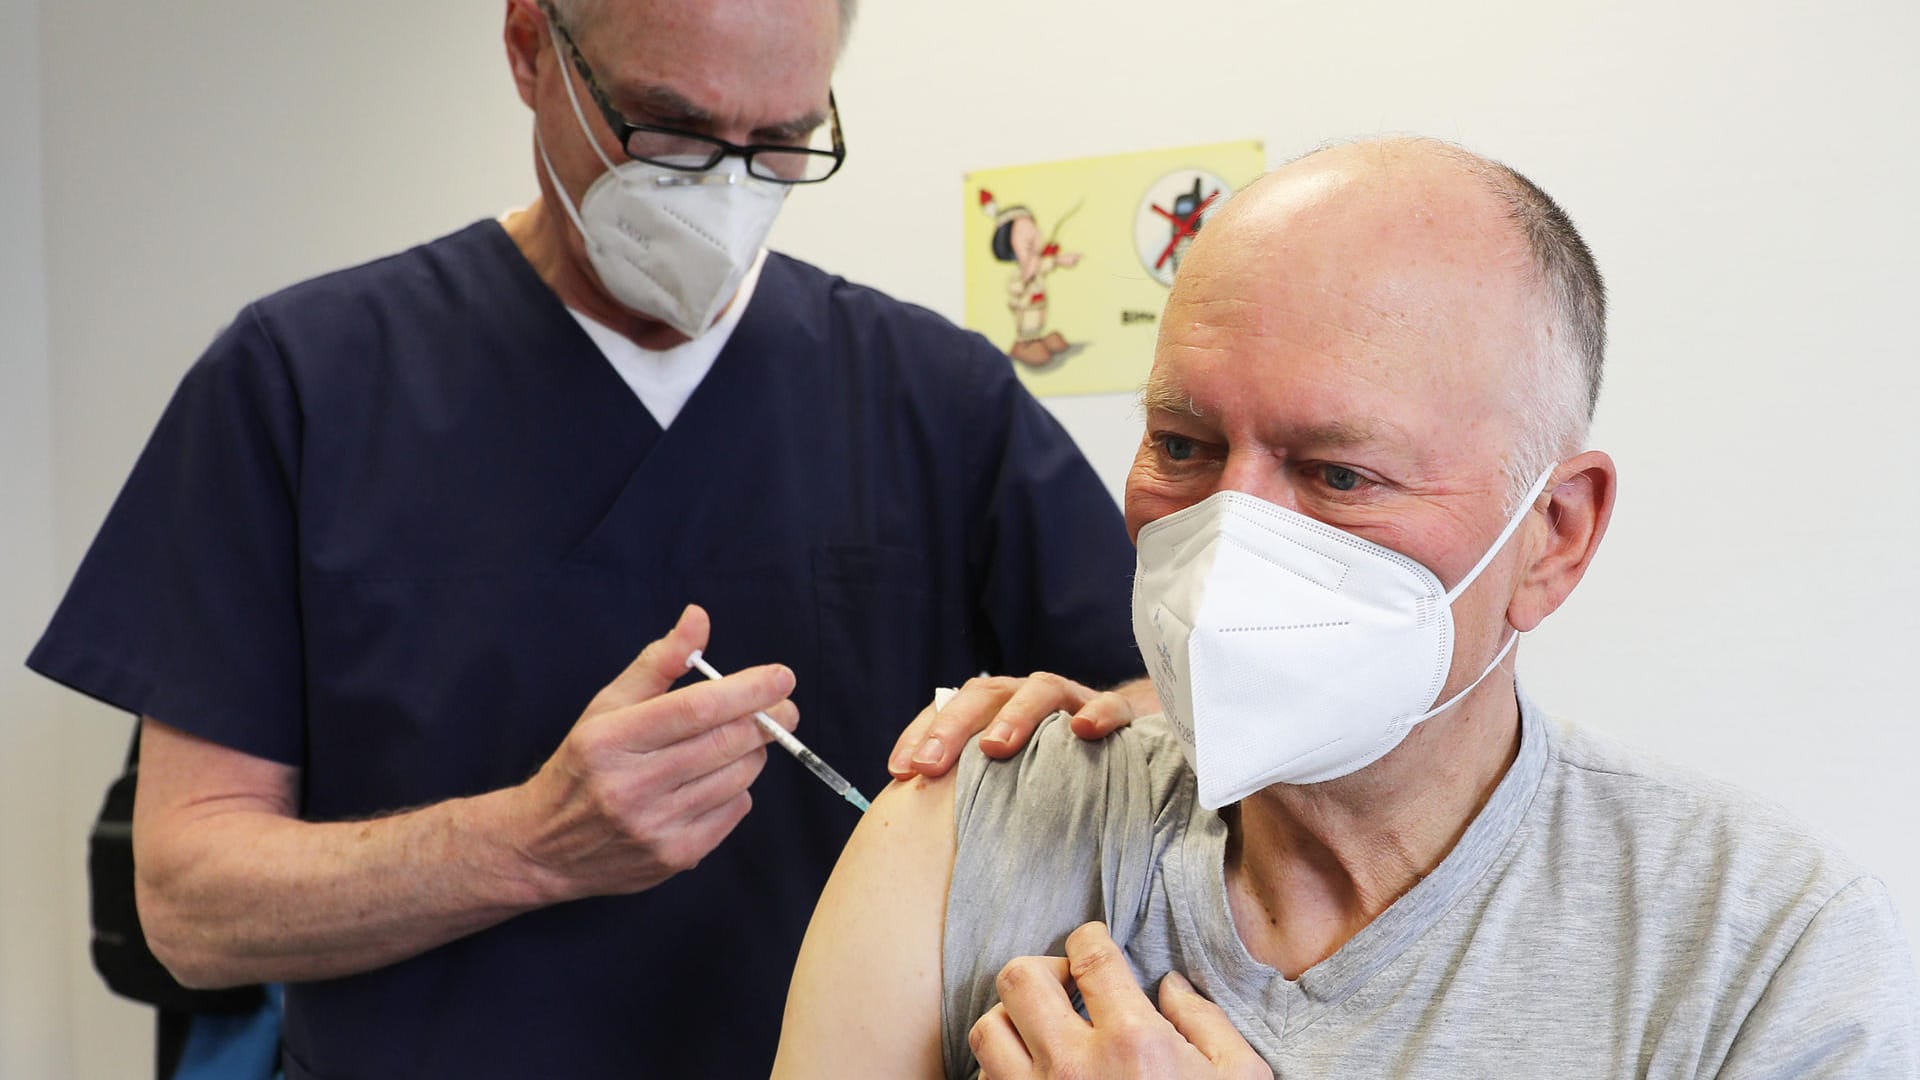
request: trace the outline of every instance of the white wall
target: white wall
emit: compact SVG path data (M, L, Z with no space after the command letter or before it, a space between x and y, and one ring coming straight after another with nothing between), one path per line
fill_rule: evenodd
M83 849L75 827L47 809L63 805L59 766L65 757L65 741L52 711L56 692L20 665L55 594L46 318L40 202L40 94L37 38L39 3L9 3L0 7L0 194L0 349L0 542L0 666L0 1076L70 1076L74 1015L69 999L76 954L84 954L85 939L67 899Z
M1902 2L1556 2L1148 3L870 3L837 85L853 156L832 184L795 194L774 239L783 248L951 315L960 313L960 177L968 168L1256 136L1278 160L1328 137L1393 130L1450 136L1516 164L1566 204L1593 244L1614 291L1612 367L1595 440L1621 461L1624 493L1612 536L1582 592L1524 648L1527 683L1548 704L1776 798L1832 833L1889 881L1911 927L1920 924L1920 859L1908 773L1920 749L1901 675L1920 636L1916 451L1909 430L1920 356L1906 325L1920 235L1916 9ZM211 0L175 5L122 0L10 1L0 31L0 237L0 493L8 569L0 584L4 757L0 764L0 1077L142 1076L149 1048L144 1013L109 997L85 970L80 836L124 745L124 719L20 677L17 666L186 364L241 303L275 286L416 242L523 200L532 192L529 128L501 60L498 2ZM1054 403L1115 489L1138 433L1126 400L1094 397Z

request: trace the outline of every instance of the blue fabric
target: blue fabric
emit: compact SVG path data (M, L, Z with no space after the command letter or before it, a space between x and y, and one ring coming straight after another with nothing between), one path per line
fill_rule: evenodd
M180 1060L169 1080L276 1080L280 1075L278 1067L282 1001L282 989L274 983L264 987L265 999L259 1008L250 1013L235 1015L198 1014L193 1017Z
M796 670L803 739L870 795L885 783L884 753L933 688L980 672L1058 671L1100 685L1140 673L1126 611L1133 560L1115 506L1062 430L1017 383L1003 354L930 313L773 255L734 335L671 428L663 432L495 224L486 222L387 260L314 280L247 307L186 376L29 664L81 691L229 746L303 768L303 816L317 821L375 814L520 783L551 753L591 695L694 601L714 616L709 659L724 671L777 660ZM287 988L287 1076L765 1076L800 935L855 814L790 759L776 754L754 787L755 811L701 866L641 895L580 901L533 913L378 972Z

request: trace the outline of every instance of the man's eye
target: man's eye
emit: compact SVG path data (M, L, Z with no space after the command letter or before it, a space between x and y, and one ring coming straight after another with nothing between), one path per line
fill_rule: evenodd
M1193 441L1177 435L1165 435L1160 437L1162 449L1170 461L1185 461L1190 460L1196 450Z
M1324 479L1328 486L1337 491L1352 491L1365 479L1352 469L1336 465L1321 466Z

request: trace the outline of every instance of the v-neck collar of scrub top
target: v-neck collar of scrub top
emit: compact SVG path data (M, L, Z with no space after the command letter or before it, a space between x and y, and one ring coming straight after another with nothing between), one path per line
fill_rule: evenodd
M775 359L789 351L783 344L800 330L788 299L789 271L783 260L769 252L756 287L728 340L669 428L663 429L496 220L483 224L531 293L537 293L540 325L533 328L536 339L569 345L565 353L549 358L579 384L578 390L612 411L623 434L620 447L634 464L619 494L572 552L572 558L590 561L620 557L629 546L618 522L658 521L661 509L703 493L706 449L729 430L746 430L768 408L778 407L766 386L757 384L774 371Z
M749 305L769 252L762 247L739 286L732 302L705 334L665 349L647 349L583 312L569 306L569 312L663 429L670 427L725 346Z

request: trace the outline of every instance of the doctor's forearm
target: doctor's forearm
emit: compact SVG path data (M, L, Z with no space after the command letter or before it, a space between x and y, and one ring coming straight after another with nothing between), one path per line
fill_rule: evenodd
M265 981L306 981L363 972L402 960L551 901L535 886L517 852L497 838L511 836L511 792L497 792L368 821L315 824L248 807L202 813L186 824L137 822L137 894L141 917L154 953L186 985L213 987Z

